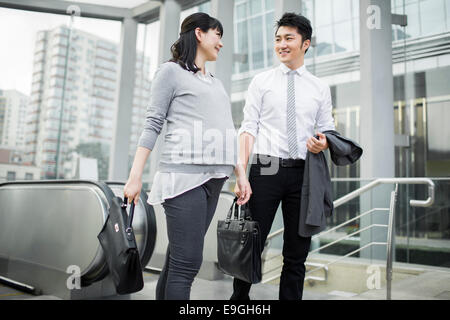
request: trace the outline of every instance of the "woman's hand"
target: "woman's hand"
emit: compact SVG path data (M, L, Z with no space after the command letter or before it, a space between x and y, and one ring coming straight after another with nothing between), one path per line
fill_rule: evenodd
M127 197L130 204L133 199L136 206L137 205L142 187L142 177L145 164L146 160L150 156L151 150L145 147L138 146L128 180L124 188L124 197Z
M124 188L124 197L128 197L128 203L131 203L133 199L135 204L136 205L137 205L139 200L140 193L142 188L142 179L139 177L135 177L130 175L130 176Z

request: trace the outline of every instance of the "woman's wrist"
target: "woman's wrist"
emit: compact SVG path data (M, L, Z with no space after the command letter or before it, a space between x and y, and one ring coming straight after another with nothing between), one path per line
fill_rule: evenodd
M137 181L141 181L142 177L142 175L137 172L131 171L130 174L129 178L132 180Z

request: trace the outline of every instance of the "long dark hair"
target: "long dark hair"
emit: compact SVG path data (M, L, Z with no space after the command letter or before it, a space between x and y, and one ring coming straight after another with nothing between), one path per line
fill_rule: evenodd
M180 36L178 40L171 46L172 58L170 61L177 63L185 69L195 73L200 70L194 63L197 51L197 41L195 33L195 29L198 27L204 32L208 32L209 29L217 29L223 37L223 27L219 20L212 17L205 13L193 13L184 19L181 26Z

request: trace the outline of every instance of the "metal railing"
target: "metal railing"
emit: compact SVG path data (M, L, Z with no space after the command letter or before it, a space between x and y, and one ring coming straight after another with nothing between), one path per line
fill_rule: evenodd
M310 254L314 253L369 229L373 227L385 227L388 229L386 242L371 242L345 255L326 264L320 264L307 262L304 264L317 267L305 273L305 280L310 279L322 281L327 280L328 266L369 247L376 245L381 245L386 246L387 250L386 265L386 299L391 300L391 291L393 256L394 231L395 215L395 207L397 199L398 188L398 184L423 184L428 185L428 198L425 200L410 200L409 205L417 207L429 207L434 203L435 193L435 186L432 180L427 178L381 178L375 180L360 188L334 201L334 209L350 201L381 184L395 184L395 189L391 193L389 208L373 208L332 228L313 236L312 239L318 238L326 234L334 231L355 220L378 211L389 212L388 224L372 224L311 251ZM325 272L325 278L320 278L307 275L312 273L323 268ZM268 235L267 241L271 241L271 239L282 234L285 228L280 229ZM281 272L276 275L265 279L261 282L266 283L280 278ZM282 256L282 254L278 254L265 260L266 261Z

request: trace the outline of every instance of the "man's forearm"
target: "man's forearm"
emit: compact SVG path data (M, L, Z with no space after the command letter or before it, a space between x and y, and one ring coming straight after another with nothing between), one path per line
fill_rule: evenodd
M245 175L245 173L249 159L253 146L255 138L250 134L246 132L243 132L239 137L239 154L238 163L236 167L235 172L236 176L241 176L242 174Z

